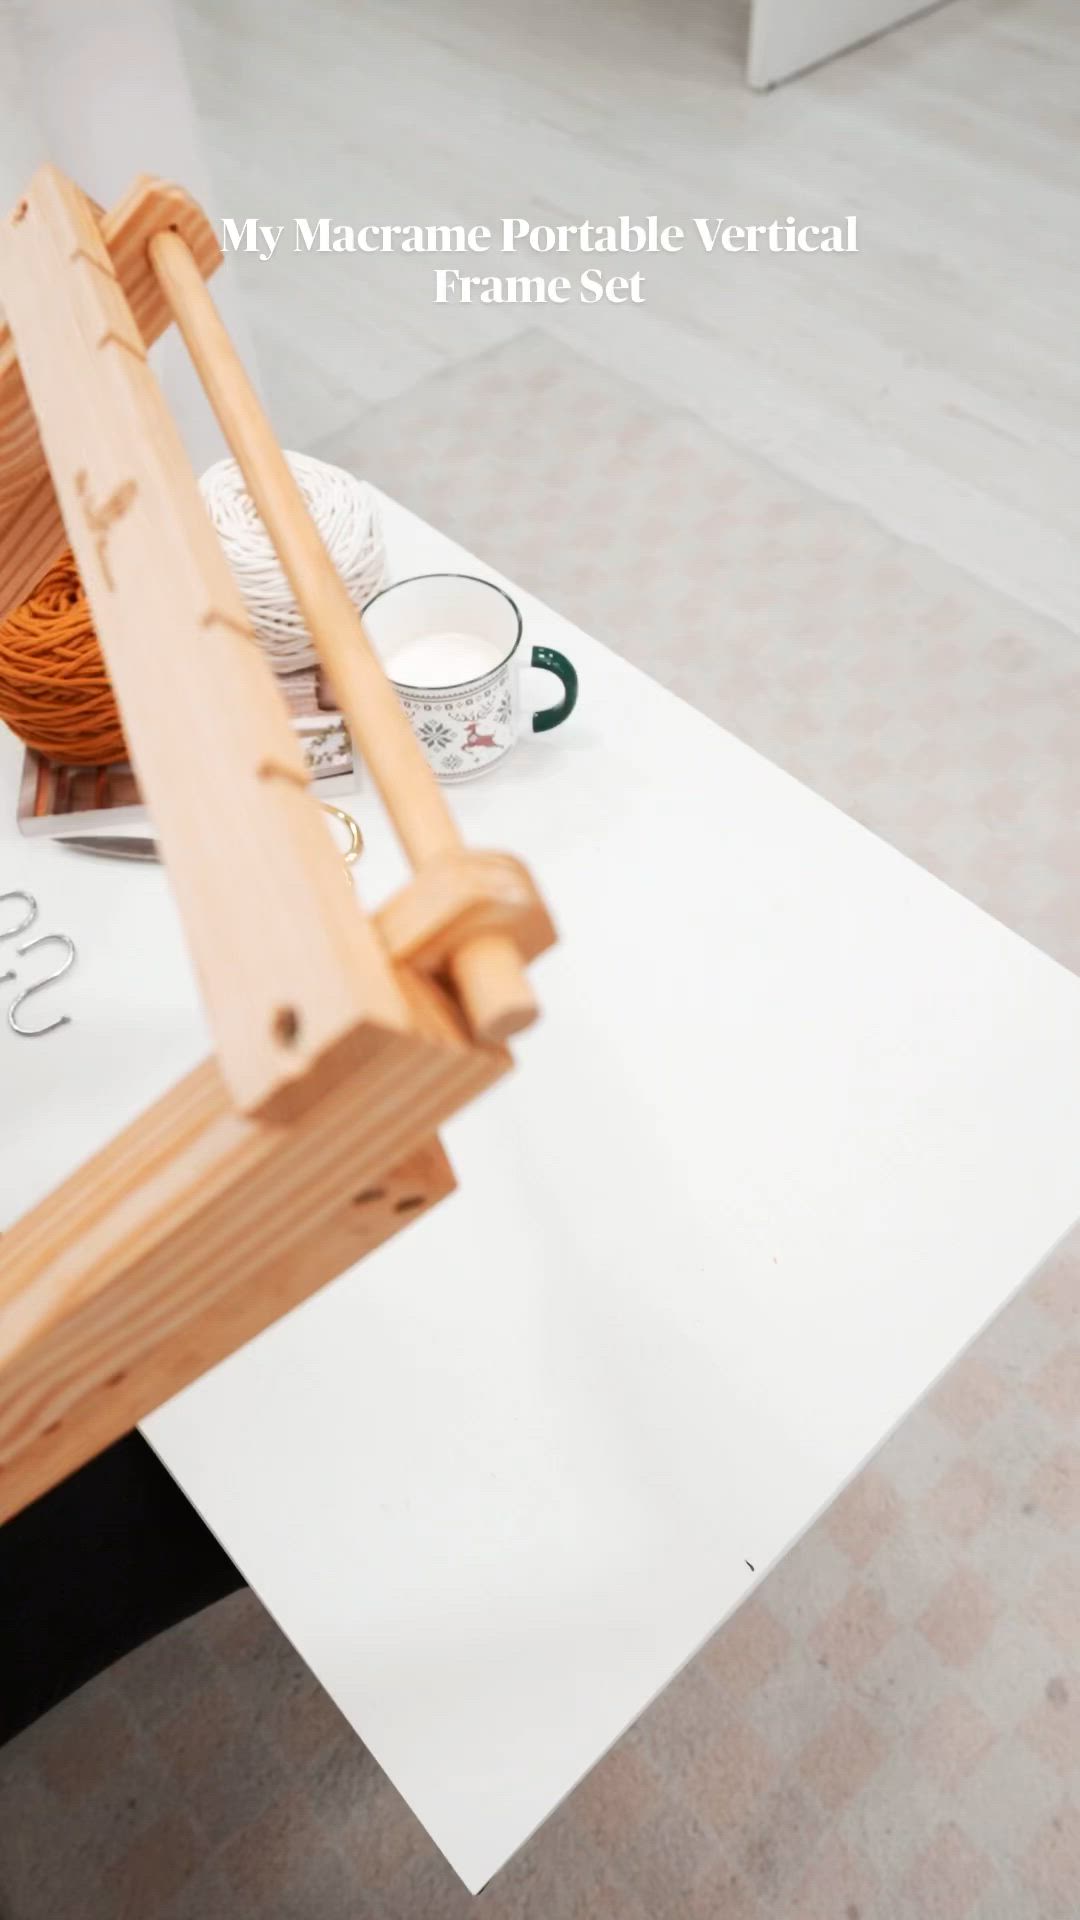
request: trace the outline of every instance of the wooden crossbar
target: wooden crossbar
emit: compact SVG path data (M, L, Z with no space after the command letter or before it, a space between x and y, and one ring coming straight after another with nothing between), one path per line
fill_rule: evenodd
M461 846L460 836L442 790L433 779L422 777L427 767L412 728L371 647L341 578L324 564L319 535L305 507L300 490L210 298L193 252L178 233L164 232L149 242L150 260L263 521L269 531L355 739L371 769L406 853L415 866ZM452 959L455 981L474 1035L485 1041L505 1040L536 1018L536 1003L512 939L489 932L464 943Z

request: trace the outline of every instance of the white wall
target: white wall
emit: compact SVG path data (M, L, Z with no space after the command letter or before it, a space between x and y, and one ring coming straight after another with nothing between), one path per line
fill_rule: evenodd
M46 159L58 165L103 206L117 201L138 173L153 173L184 186L216 218L213 188L170 0L34 0L33 6L5 7L0 0L0 67L5 105L0 143L0 209L13 205L30 173ZM186 351L173 329L153 349L153 363L197 473L227 450ZM214 278L213 294L251 374L257 371L226 264Z

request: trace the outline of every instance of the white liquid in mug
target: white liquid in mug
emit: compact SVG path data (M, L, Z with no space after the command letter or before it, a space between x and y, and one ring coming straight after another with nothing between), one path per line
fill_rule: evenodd
M482 677L500 665L506 650L494 641L474 634L447 630L417 636L399 647L386 659L386 670L391 679L404 686L434 688L456 686Z

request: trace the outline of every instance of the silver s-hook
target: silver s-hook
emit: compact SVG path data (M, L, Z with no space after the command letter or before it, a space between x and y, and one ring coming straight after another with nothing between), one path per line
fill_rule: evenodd
M51 933L38 936L16 950L20 957L41 946L52 942L61 944L66 950L66 956L60 966L30 986L23 989L14 997L8 1009L7 1018L12 1031L24 1037L39 1037L70 1023L70 1016L65 1014L41 1027L31 1028L20 1025L16 1017L17 1011L27 999L64 975L74 963L76 958L75 943L65 934Z
M15 899L22 900L26 905L27 911L23 919L15 926L7 929L0 934L0 940L5 940L16 936L26 931L32 924L37 914L37 902L33 895L21 888L0 892L0 902ZM14 976L8 975L5 978Z

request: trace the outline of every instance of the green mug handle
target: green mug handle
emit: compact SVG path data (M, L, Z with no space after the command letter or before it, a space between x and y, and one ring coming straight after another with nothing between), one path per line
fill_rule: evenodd
M548 731L558 726L568 718L576 704L578 693L578 676L572 664L561 652L544 645L537 645L532 648L531 666L551 672L562 682L565 696L557 706L536 710L533 714L532 723L534 732Z

